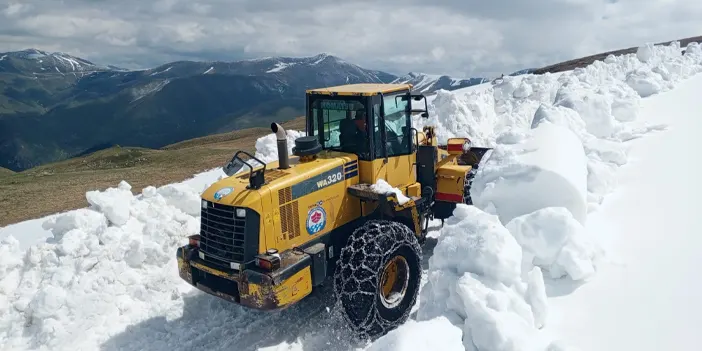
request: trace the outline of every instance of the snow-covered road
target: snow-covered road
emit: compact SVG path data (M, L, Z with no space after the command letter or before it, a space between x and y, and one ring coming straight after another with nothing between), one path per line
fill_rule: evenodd
M702 321L702 281L699 277L702 266L702 231L699 227L702 207L698 202L702 195L702 168L698 162L702 148L702 75L681 83L672 91L649 97L641 102L641 118L648 121L667 123L670 129L631 142L630 162L620 169L619 178L620 188L606 199L597 213L593 214L591 220L608 224L611 229L610 253L615 254L615 264L604 269L591 281L570 294L550 299L553 317L548 323L574 345L584 350L691 351L700 349Z

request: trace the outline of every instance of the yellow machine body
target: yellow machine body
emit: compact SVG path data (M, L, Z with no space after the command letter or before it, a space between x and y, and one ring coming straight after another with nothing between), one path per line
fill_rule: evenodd
M365 220L374 216L386 216L406 224L421 239L426 232L423 222L435 215L431 213L434 201L444 206L442 219L449 216L453 206L464 198L466 176L473 166L460 163L460 156L466 152L456 152L456 145L463 147L467 139L459 138L452 140L446 148L438 147L432 127L425 127L423 131L412 134L410 152L395 156L387 156L387 151L377 148L384 156L360 158L357 154L324 148L312 155L291 156L282 164L283 159L262 166L246 168L211 185L202 195L201 233L177 251L180 278L205 292L251 308L267 310L285 308L307 296L333 272L333 266L350 233ZM344 96L379 100L375 96L417 97L410 94L411 84L357 84L309 90L307 96L331 96L342 101ZM381 179L410 198L408 202L400 204L395 194L379 194L370 188ZM328 136L319 137L316 123L327 117L317 117L308 111L307 135L325 141ZM431 199L427 198L426 189L430 189ZM387 97L383 104L393 103ZM330 123L325 128L337 128Z

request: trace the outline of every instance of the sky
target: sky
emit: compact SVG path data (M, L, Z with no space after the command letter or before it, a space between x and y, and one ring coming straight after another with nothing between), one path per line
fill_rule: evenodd
M321 53L331 54L363 67L398 74L413 72L451 75L455 77L495 76L525 68L535 68L604 51L693 36L702 35L702 0L385 0L381 1L235 0L0 0L0 52L31 48L68 53L101 64L111 64L127 68L151 68L174 60L204 60L229 61L270 56L311 56Z

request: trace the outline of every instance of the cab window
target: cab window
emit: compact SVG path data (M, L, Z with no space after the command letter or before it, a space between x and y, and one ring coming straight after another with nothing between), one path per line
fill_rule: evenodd
M385 121L386 141L388 157L411 154L410 133L410 124L409 101L406 92L402 94L387 95L383 97Z
M321 98L313 101L311 107L313 135L319 135L321 129L322 136L321 140L323 148L340 151L357 153L358 149L368 141L362 137L347 137L344 135L350 129L354 133L357 125L362 125L357 128L363 129L363 124L356 120L359 118L365 120L365 106L362 102L354 100L345 100L330 98ZM320 120L322 124L320 129L319 125Z

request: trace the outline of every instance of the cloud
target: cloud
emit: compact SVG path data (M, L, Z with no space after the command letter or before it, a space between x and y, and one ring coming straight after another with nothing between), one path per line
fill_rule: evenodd
M489 0L407 0L327 2L304 0L289 1L199 0L112 1L102 0L64 0L43 2L19 1L0 6L0 47L15 50L33 47L45 50L66 52L101 63L136 68L151 67L179 59L228 61L265 56L306 56L326 52L368 68L380 69L398 74L414 71L462 76L497 75L528 67L538 67L568 59L608 50L702 34L699 30L698 20L702 14L702 2L681 0Z

